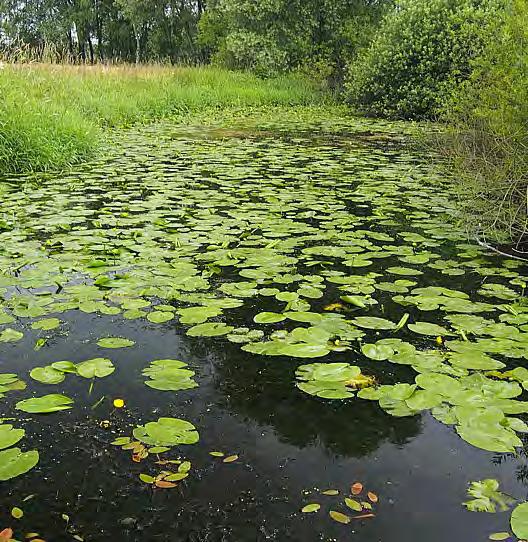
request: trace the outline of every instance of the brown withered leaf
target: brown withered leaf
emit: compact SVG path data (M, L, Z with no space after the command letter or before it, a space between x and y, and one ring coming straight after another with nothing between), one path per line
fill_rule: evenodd
M359 482L355 482L351 487L351 491L352 495L359 495L363 490L363 484Z
M176 487L176 484L175 483L163 480L156 480L154 485L159 488L172 488Z
M374 493L372 492L368 492L367 495L370 501L374 503L377 503L378 501L378 496Z

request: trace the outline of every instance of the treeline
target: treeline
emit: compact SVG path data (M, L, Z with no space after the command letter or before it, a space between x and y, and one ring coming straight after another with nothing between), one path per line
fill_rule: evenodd
M368 43L374 27L392 0L0 0L0 46L10 58L21 61L28 59L63 62L127 62L216 63L228 68L248 70L267 77L286 71L300 69L330 78L342 75L347 62L360 47Z
M21 61L30 60L84 63L109 62L135 62L166 61L174 63L203 61L202 50L197 43L198 22L205 8L201 0L0 0L0 47L9 59Z

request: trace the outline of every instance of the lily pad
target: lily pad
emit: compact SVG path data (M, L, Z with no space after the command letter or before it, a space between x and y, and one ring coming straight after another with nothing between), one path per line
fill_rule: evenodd
M358 317L353 320L354 324L362 328L372 329L379 330L392 330L396 328L397 324L389 320L381 318L375 317L368 317Z
M270 312L264 312L257 314L254 318L254 322L260 324L268 324L277 323L285 320L286 316L282 314Z
M65 374L61 371L56 369L51 366L47 366L45 367L37 367L31 370L30 377L35 380L45 384L57 384L65 380Z
M133 432L134 437L138 440L146 444L154 446L173 446L181 444L195 444L199 439L199 435L194 425L187 421L175 418L159 418L157 422L150 422L142 426L138 426Z
M95 358L77 364L77 374L82 377L87 379L98 378L102 378L108 376L114 372L115 368L110 359L102 358Z
M199 324L192 327L187 331L187 335L194 337L210 337L226 335L235 329L235 328L224 323L202 323L204 324Z
M15 429L12 425L6 424L0 424L0 450L11 447L18 442L24 437L25 433L24 429Z
M63 395L57 394L50 394L42 397L32 398L21 401L16 404L16 409L19 410L30 413L50 413L65 410L72 408L73 400Z
M0 342L17 342L21 339L22 339L24 335L23 333L16 330L10 329L12 328L8 328L0 332Z
M113 349L129 347L136 345L134 341L125 338L113 337L108 337L100 339L97 343L99 347Z
M517 506L513 511L511 517L511 526L512 530L517 537L521 539L525 539L528 538L528 503L525 502Z
M7 450L0 451L0 481L5 481L16 477L26 473L30 470L35 467L39 460L39 453L36 451L23 452L18 448L11 448Z
M151 388L166 391L175 391L195 388L199 385L193 380L194 372L186 368L187 364L178 360L165 359L153 361L149 367L143 371L143 375L151 378L144 383Z

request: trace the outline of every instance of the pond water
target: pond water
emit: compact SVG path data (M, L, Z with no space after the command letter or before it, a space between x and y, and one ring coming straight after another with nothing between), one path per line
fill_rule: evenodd
M414 128L405 125L353 119L331 111L299 111L290 118L271 114L228 125L193 127L164 123L118 135L109 155L66 174L4 179L0 189L0 418L25 434L0 429L0 503L0 530L12 526L19 541L29 532L49 541L93 540L168 541L330 541L334 540L460 542L487 540L490 533L509 530L509 513L476 513L463 507L469 482L492 478L499 480L501 490L523 501L527 495L528 472L524 446L524 370L528 350L522 262L496 258L469 242L459 220L451 187L409 146ZM153 423L162 418L177 418L193 424L171 432ZM8 469L6 451L15 448L40 454L20 457ZM360 503L360 512L345 506L345 496ZM345 524L328 515L330 510L346 514ZM300 512L306 504L320 504L318 512ZM21 520L10 516L13 506L24 510ZM36 405L27 399L52 395ZM181 360L151 365L154 360Z

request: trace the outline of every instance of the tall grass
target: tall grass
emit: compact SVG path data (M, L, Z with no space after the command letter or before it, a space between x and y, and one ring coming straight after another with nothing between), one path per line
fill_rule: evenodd
M96 152L105 128L122 127L141 122L148 122L164 117L183 117L209 109L251 106L311 104L319 101L321 96L311 83L301 77L287 76L275 79L262 80L248 73L236 73L209 67L179 67L145 66L141 67L67 66L45 64L17 65L5 64L0 66L0 173L61 168L84 159Z

